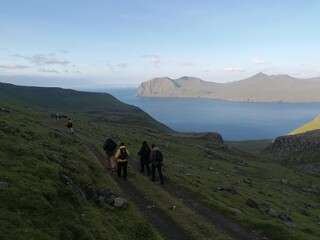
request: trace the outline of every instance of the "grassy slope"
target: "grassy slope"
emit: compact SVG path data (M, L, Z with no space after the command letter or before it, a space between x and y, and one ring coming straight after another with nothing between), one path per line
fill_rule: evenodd
M288 134L288 135L292 135L301 133L305 133L305 132L314 130L319 129L320 129L320 116L317 117L313 120L306 124L296 129Z
M256 140L238 141L226 141L226 144L250 153L254 155L255 155L259 154L261 150L263 150L266 146L272 142L272 140L268 139L264 139L262 140Z
M318 227L318 217L320 213L318 196L319 192L319 181L317 177L299 174L277 163L272 162L260 162L250 155L223 145L217 145L210 143L206 140L173 137L169 134L150 132L131 127L123 127L116 124L110 124L106 127L104 122L95 122L95 127L92 134L96 136L97 143L102 142L106 134L117 135L118 142L123 141L133 153L138 152L142 140L146 140L150 143L155 142L163 151L165 155L165 161L164 174L169 181L211 205L227 215L240 221L249 228L253 226L266 232L275 239L299 239L318 239L320 235ZM280 214L286 214L291 218L296 227L289 227L278 218L272 217L262 211L268 207L273 208ZM152 197L155 193L154 187L142 183L137 185L142 187L148 196ZM231 186L237 189L239 193L234 195L228 192L218 191L218 187ZM247 198L252 198L260 205L260 209L253 209L245 204ZM214 152L215 156L209 155L203 148L209 149ZM165 201L161 199L162 193L156 196L160 202ZM136 175L132 175L133 181L139 182ZM303 189L310 189L314 192L303 192ZM246 183L245 179L251 179L251 184ZM173 204L178 203L175 199Z
M100 149L106 135L114 135L119 142L124 141L133 155L132 163L137 161L135 154L139 149L142 141L155 142L165 153L165 163L164 172L166 179L233 218L238 220L249 227L255 227L266 232L275 239L319 239L320 233L318 225L320 213L319 204L319 178L297 173L277 163L271 162L260 162L250 155L222 145L216 145L203 139L191 139L171 136L169 132L158 132L142 127L143 123L132 118L123 118L123 121L112 121L103 114L74 113L77 120L75 129ZM140 218L135 209L131 208L127 211L105 212L93 204L81 202L79 196L64 185L58 177L61 171L71 175L79 183L95 182L98 186L112 189L121 195L114 182L103 171L90 152L63 132L59 129L47 127L44 123L48 121L48 113L41 114L26 108L15 108L10 114L1 112L1 149L0 156L1 160L0 181L7 181L11 186L7 189L1 189L1 212L5 213L0 226L4 226L0 231L15 240L23 233L29 238L56 239L64 232L71 238L77 236L90 236L86 239L94 238L96 233L102 236L113 233L116 239L126 238L129 231L138 232L142 229L143 237L151 235L154 239L158 238L157 233ZM180 204L178 199L173 199L130 167L129 172L129 179L145 192L156 205L168 213L197 239L205 239L206 233L210 226L199 229L196 223L192 226L188 220L196 215ZM279 213L286 213L292 220L296 227L289 227L278 218L271 217L262 211L268 207L272 207ZM125 214L126 222L120 232L116 230L113 223L122 219L121 214ZM260 209L252 209L244 203L249 196L259 204ZM217 190L223 186L231 186L237 189L239 195ZM179 211L173 212L167 208L169 204L177 204ZM51 226L40 224L49 218L54 220ZM112 117L118 118L122 113L113 113ZM203 219L198 221L202 226L206 226ZM86 221L81 217L83 213L88 217ZM228 239L224 236L220 235L219 239ZM21 204L21 197L26 200ZM1 107L6 105L2 100ZM49 197L44 194L47 190ZM217 234L221 234L212 229Z
M0 181L8 182L9 188L0 188L0 206L1 210L0 239L110 239L110 235L114 239L160 239L159 235L151 227L138 213L136 209L130 207L126 210L117 210L113 211L103 209L89 201L83 202L80 195L61 181L61 173L65 174L71 177L77 184L82 185L92 182L99 189L109 188L119 196L124 196L113 180L105 174L100 164L84 146L61 129L48 128L45 123L48 119L48 113L43 114L26 107L19 107L0 100L1 107L9 107L10 113L0 112L0 143L1 147L0 156L1 161L0 176Z

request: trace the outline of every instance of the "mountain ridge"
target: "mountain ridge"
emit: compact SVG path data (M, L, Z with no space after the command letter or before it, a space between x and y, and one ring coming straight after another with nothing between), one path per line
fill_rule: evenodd
M223 100L241 102L264 102L279 103L320 102L320 97L318 93L320 92L320 77L308 78L304 79L300 78L295 78L288 75L268 75L261 72L246 79L225 83L210 82L194 77L183 76L183 77L176 79L171 79L167 77L162 78L160 77L141 83L138 89L138 96L145 97L169 97L192 98L205 98L217 100Z

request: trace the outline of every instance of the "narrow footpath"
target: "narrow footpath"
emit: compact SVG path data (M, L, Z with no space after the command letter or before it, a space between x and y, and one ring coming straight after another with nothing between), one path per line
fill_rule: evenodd
M208 220L208 222L228 235L233 239L238 240L268 240L271 238L263 237L258 231L250 231L242 227L240 224L216 211L211 207L204 203L200 202L193 197L177 188L169 182L167 182L160 187L176 199L183 199L183 204L204 218ZM116 174L112 174L110 173L124 193L126 194L126 198L133 204L134 204L141 213L148 221L151 224L158 230L160 234L164 239L187 240L193 238L164 212L160 209L153 207L151 211L145 207L149 205L153 205L153 203L146 199L142 193L129 181L124 181L119 179ZM88 148L96 157L104 167L105 156L91 143L87 141L82 137L78 135L78 139L85 144ZM138 171L135 167L137 162L131 160L132 169ZM213 235L211 239L216 239Z

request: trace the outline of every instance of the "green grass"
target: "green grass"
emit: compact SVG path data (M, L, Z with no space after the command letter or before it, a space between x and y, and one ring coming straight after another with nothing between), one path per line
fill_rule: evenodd
M270 141L227 142L227 145L213 143L201 138L195 139L173 136L170 131L161 131L161 126L138 113L112 112L95 112L73 111L72 116L75 121L74 131L101 151L106 136L112 135L118 143L124 142L132 155L133 168L137 168L138 152L141 146L142 141L147 140L149 144L154 143L164 152L164 175L166 180L228 216L238 221L250 229L257 229L264 232L273 239L300 239L315 240L320 238L319 222L320 210L319 192L320 184L319 177L303 174L269 159L262 161L253 156ZM66 174L81 186L92 181L98 189L109 188L120 197L124 195L112 178L104 172L102 166L81 140L70 135L64 127L64 120L56 120L49 117L52 111L28 107L1 99L0 107L7 107L11 113L0 112L0 181L9 183L9 188L0 188L0 238L11 239L111 239L151 239L161 239L159 234L139 213L131 204L128 209L105 210L90 201L83 201L80 195L61 181L61 174ZM179 201L153 184L145 177L139 174L130 166L130 181L162 210L196 239L206 239L208 233L218 236L220 240L229 238ZM279 218L268 215L264 211L270 207L290 217L295 226L291 227L282 222ZM246 203L247 198L253 198L259 205L259 209L249 207ZM217 189L226 186L234 187L238 193L234 194ZM174 211L167 208L174 203L178 208Z
M100 164L86 147L70 136L61 123L61 129L52 128L45 124L48 115L11 105L9 113L1 113L0 124L1 145L0 180L9 184L8 188L0 189L0 204L1 214L0 235L1 239L111 239L138 239L160 239L158 234L139 214L132 206L124 210L107 210L102 208L90 201L83 201L79 193L75 192L71 187L63 183L61 179L61 173L66 174L81 186L92 181L98 189L109 188L119 196L124 196L117 185L103 170Z

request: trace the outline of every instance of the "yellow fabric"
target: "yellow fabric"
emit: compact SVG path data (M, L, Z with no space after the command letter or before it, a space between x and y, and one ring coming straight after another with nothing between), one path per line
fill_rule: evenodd
M115 155L115 159L116 158L118 162L125 162L129 160L126 159L119 159L120 153L120 149L127 148L124 146L120 146L117 150ZM128 150L126 149L127 155L127 159L130 155L130 154Z

